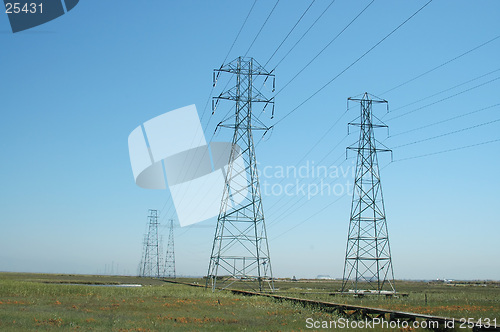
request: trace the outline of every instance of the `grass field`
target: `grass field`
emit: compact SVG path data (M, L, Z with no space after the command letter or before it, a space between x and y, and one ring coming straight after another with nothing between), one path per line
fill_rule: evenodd
M341 288L341 281L326 281L326 282L310 280L301 282L276 282L280 294L323 301L389 309L408 312L412 312L454 318L485 318L496 319L500 324L500 282L459 282L445 283L405 281L397 281L396 285L398 292L407 293L408 297L387 298L383 296L366 296L362 298L356 298L352 296L338 295L333 296L328 294Z
M306 319L323 320L337 320L339 316L321 310L286 302L278 302L270 298L237 296L229 292L213 292L200 288L173 284L153 279L130 277L0 273L0 331L50 330L143 331L230 331L238 330L259 331L295 331L306 330ZM408 297L393 298L375 297L356 298L344 296L331 296L326 293L339 289L338 281L309 281L278 281L276 285L279 294L339 303L345 303L460 318L496 318L500 323L500 286L495 283L468 285L431 284L420 282L398 282L398 291L410 293ZM143 287L102 287L102 285L115 285L140 283ZM202 283L201 279L187 279L183 281ZM427 293L427 305L424 301Z
M242 330L246 327L250 330L297 330L304 329L306 318L326 319L330 317L327 313L316 310L308 309L288 303L279 303L266 298L235 296L228 292L213 293L205 289L167 283L157 280L131 277L77 276L1 273L0 278L0 331L47 330L57 329L63 330L134 331L197 331L201 330L226 331ZM98 287L90 284L142 284L144 287ZM78 285L67 285L74 282Z

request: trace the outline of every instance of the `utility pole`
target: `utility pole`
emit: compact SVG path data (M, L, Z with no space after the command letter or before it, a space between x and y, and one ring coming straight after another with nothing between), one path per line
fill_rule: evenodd
M151 277L160 278L162 269L161 268L161 261L159 241L158 230L158 211L150 209L148 217L148 232L145 237L143 253L142 260L140 267L139 275L142 277Z
M165 267L164 276L167 278L176 278L175 262L174 241L174 228L173 219L170 219L169 230L169 235L168 239L166 252Z
M372 111L373 104L388 104L387 100L382 100L365 93L361 99L353 98L347 100L360 103L361 113L358 123L349 123L348 126L356 126L360 128L360 134L357 147L348 147L347 149L357 151L357 158L354 189L352 201L342 287L341 291L359 293L363 291L370 291L379 293L383 291L395 293L394 278L386 219L379 170L377 152L393 152L386 148L382 149L376 148L377 144L383 145L374 139L374 128L388 127L375 117Z
M226 288L236 282L256 290L262 291L266 283L272 292L274 285L259 181L253 136L253 130L270 130L259 119L253 117L252 111L255 104L260 103L266 107L271 104L274 112L274 101L263 96L254 86L257 80L266 82L271 77L274 91L274 75L265 70L254 58L238 58L214 71L214 87L220 73L229 73L236 76L236 85L213 99L213 112L220 100L229 100L235 102L235 114L223 121L217 126L233 129L234 133L227 171L225 175L225 184L213 244L207 276L206 288L210 282L213 292L217 288Z

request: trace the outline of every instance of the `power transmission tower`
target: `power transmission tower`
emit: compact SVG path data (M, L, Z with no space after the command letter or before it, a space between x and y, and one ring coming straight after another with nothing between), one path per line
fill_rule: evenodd
M220 73L227 72L236 76L236 85L230 89L213 98L213 111L221 99L235 101L235 114L218 125L226 128L230 128L234 130L228 168L225 177L225 184L215 233L206 282L206 287L211 283L212 290L218 288L226 288L238 281L245 282L241 284L256 290L262 291L266 283L272 292L274 285L266 230L263 210L252 130L270 130L257 118L252 119L252 108L255 103L262 103L265 107L271 104L274 112L274 101L265 97L253 86L257 79L267 81L268 77L272 79L274 92L274 75L268 72L256 61L252 58L239 57L228 64L214 71L214 86Z
M389 241L378 163L377 152L393 152L386 148L382 149L376 148L376 143L383 145L374 139L374 128L381 128L388 127L372 114L372 105L380 103L388 104L387 100L382 100L365 93L361 99L348 98L348 101L360 102L361 114L358 123L348 123L361 129L357 147L348 147L348 149L357 151L357 159L354 188L352 203L343 277L342 292L353 291L357 293L364 291L387 292L387 291L395 293L393 269ZM378 123L373 123L374 117Z
M158 211L150 209L148 217L148 232L145 237L144 242L144 246L142 260L141 262L139 275L142 277L153 277L160 278L163 270L161 267L162 265L161 260L159 240L158 229L159 222L158 221Z
M168 239L166 252L165 267L164 276L167 278L176 278L175 263L174 240L174 228L173 219L170 219L169 231L169 235Z

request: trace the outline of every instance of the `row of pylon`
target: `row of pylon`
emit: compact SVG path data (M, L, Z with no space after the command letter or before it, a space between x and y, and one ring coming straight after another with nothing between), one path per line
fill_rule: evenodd
M160 224L158 220L159 216L157 210L150 209L148 212L148 231L144 239L144 243L143 252L139 266L139 276L143 277L164 278L176 278L174 243L174 230L173 219L169 219L169 234L166 252L164 261L163 258L163 252L158 229Z
M252 58L240 57L214 71L214 87L221 73L229 73L236 76L236 85L214 97L212 102L213 113L221 100L229 100L235 103L235 113L227 119L220 122L217 127L223 127L233 129L232 147L225 175L225 183L206 278L206 288L210 287L214 290L232 287L248 287L254 290L262 291L267 290L274 291L274 282L258 174L253 132L258 129L266 132L271 128L265 125L254 112L255 105L261 104L264 111L271 104L273 110L271 118L274 117L274 98L267 98L254 86L260 79L264 84L271 78L274 92L274 74L268 71ZM372 111L373 104L387 104L386 100L380 99L365 93L362 98L349 98L348 101L359 103L361 112L358 122L348 125L359 127L360 133L358 144L347 148L357 152L357 160L343 275L342 292L395 292L394 277L378 162L377 152L391 151L386 148L378 148L373 129L387 126L380 121L376 121ZM160 274L160 262L157 233L157 212L150 215L150 228L146 243L141 275ZM173 267L175 277L175 261L173 257L173 227L171 224L171 256L166 256L174 261ZM157 268L152 272L151 267Z

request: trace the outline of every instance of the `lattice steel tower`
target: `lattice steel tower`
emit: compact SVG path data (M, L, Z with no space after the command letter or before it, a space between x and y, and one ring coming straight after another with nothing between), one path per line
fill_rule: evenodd
M387 148L381 149L377 148L376 144L383 145L374 139L374 128L388 127L372 114L372 105L380 103L388 104L387 100L382 100L365 93L361 99L353 98L348 98L348 101L360 102L361 113L358 123L348 123L361 129L357 147L346 148L357 151L357 158L354 189L352 203L343 277L342 291L346 292L350 290L356 293L366 290L378 292L385 291L395 292L393 270L382 190L379 171L377 152L393 152ZM373 123L375 118L378 123Z
M170 219L169 230L169 234L166 252L165 266L164 277L169 278L176 278L175 262L174 241L174 228L173 219Z
M217 287L226 288L236 282L247 281L241 285L260 291L268 287L272 291L274 287L270 257L261 196L253 138L252 134L253 130L270 130L258 118L252 117L252 108L257 102L265 107L272 103L274 113L274 101L263 96L254 86L257 80L266 82L271 77L274 91L274 75L265 70L259 63L252 58L239 57L228 64L214 71L214 87L219 74L226 72L236 76L236 85L230 89L213 98L213 110L221 100L230 100L235 102L235 114L220 123L218 127L230 128L234 130L228 168L225 178L225 184L214 239L207 276L206 287L210 282L213 290Z
M141 262L139 275L142 277L153 277L160 278L163 271L160 252L161 252L159 243L158 226L159 225L158 218L158 211L150 209L148 217L148 232L145 237L144 242L144 246L142 260Z

